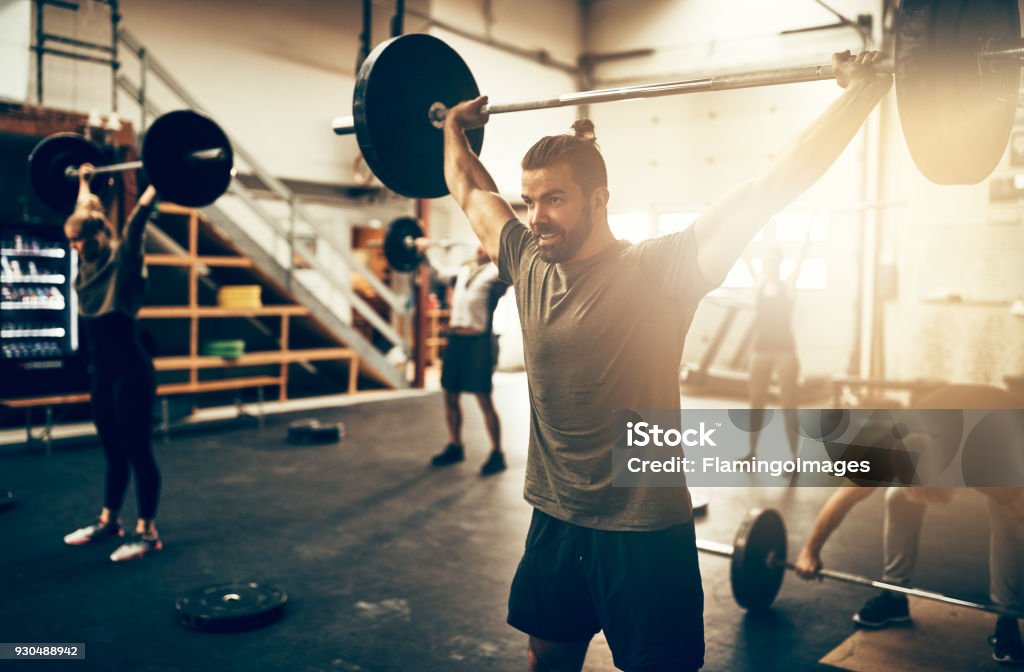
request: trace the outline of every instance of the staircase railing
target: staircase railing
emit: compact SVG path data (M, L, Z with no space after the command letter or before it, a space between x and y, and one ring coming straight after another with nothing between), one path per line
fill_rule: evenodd
M409 314L408 302L405 297L398 295L361 262L333 231L319 224L303 207L294 191L268 170L228 132L236 159L240 159L249 173L265 186L271 197L269 202L282 204L288 213L283 222L268 209L266 197L258 197L238 180L233 180L228 193L267 228L285 248L285 262L277 255L271 254L284 269L289 287L303 279L296 274L296 260L301 260L303 272L313 271L317 278L339 294L352 310L373 327L390 345L408 353L409 349L406 339L352 288L347 272L357 272L397 316L403 317ZM202 111L203 107L131 33L122 29L119 33L119 44L138 59L138 78L135 82L126 74L129 68L121 67L116 81L118 88L139 105L142 131L149 120L165 111L154 100L152 89L154 80L175 99L180 106ZM344 329L346 339L364 342L348 342L375 368L387 367L382 372L396 387L407 386L404 375L389 363L377 347L352 329ZM303 245L296 245L296 228L300 224L315 236L318 246L323 245L347 265L343 272L326 266L316 254ZM219 216L228 216L224 208L218 208ZM235 227L236 231L245 231L244 227ZM325 303L324 310L331 310Z

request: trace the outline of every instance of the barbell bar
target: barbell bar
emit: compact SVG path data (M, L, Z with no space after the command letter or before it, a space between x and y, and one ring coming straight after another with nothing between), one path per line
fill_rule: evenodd
M755 611L769 608L780 590L786 570L795 570L795 565L786 560L786 530L782 515L773 509L753 509L748 513L736 534L733 545L701 539L696 540L698 551L731 559L730 581L735 600L741 607ZM850 584L866 586L956 606L1022 619L1022 614L993 605L974 602L931 591L889 583L846 572L822 568L817 575L822 578Z
M669 82L637 85L570 93L543 99L530 99L504 103L490 103L483 106L481 112L491 115L592 104L643 99L686 94L740 89L835 79L831 65L808 66L719 75ZM354 115L336 117L332 122L332 129L336 135L349 135L357 132ZM441 128L449 110L447 105L438 101L427 109L427 116L432 125ZM894 65L891 59L873 66L881 72L894 72Z
M483 114L488 115L643 99L677 95L832 80L836 78L831 64L802 66L709 76L685 80L628 86L570 93L543 99L529 99L507 103L485 104L481 110ZM980 68L991 62L1024 60L1024 39L1011 44L981 51L978 55ZM335 117L331 126L336 135L356 134L356 123L353 115ZM442 128L449 109L445 104L438 102L428 107L427 114L432 125ZM896 74L895 61L886 59L872 66L878 72Z
M92 174L104 174L121 172L144 168L144 162L140 160L131 161L99 166L94 167ZM224 149L218 147L192 152L186 156L186 160L191 161L210 161L223 160L224 156ZM78 179L80 172L78 168L69 166L65 171L66 178L74 180Z
M926 177L939 184L973 184L990 175L1001 158L1012 132L1020 85L1020 62L1024 55L1017 0L903 0L895 24L896 42L893 60L874 66L895 75L897 100L907 145L916 165ZM443 120L449 108L480 93L471 71L461 57L443 41L428 35L410 33L379 44L359 69L353 96L353 115L334 118L331 126L337 135L355 134L367 165L388 188L408 197L431 198L448 194L443 172ZM587 104L835 79L831 65L814 65L704 77L688 80L571 93L551 98L486 105L486 113L498 114ZM483 144L483 128L466 132L472 149L478 154Z
M80 166L85 163L94 164L96 174L107 174L142 168L163 200L188 207L200 207L210 204L226 191L234 174L232 144L219 125L207 116L191 110L178 110L160 116L150 126L142 142L141 160L103 165L105 154L97 144L81 135L70 133L60 133L44 138L31 152L28 163L30 184L41 200L59 212L68 212L75 207L78 192L77 179ZM94 194L101 196L107 185L104 180L90 185Z

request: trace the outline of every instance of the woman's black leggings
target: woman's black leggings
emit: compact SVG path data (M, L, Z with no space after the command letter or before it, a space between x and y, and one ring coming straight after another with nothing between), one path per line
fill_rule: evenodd
M95 422L107 460L104 505L113 512L121 510L132 472L134 472L139 518L150 520L156 517L161 486L161 476L152 449L152 427L155 398L155 374L149 357L138 342L133 319L118 315L94 319L89 328L93 359L92 403Z
M132 470L135 476L139 518L150 520L156 517L161 483L161 477L152 449L152 419L155 393L153 375L148 368L141 371L109 377L102 372L95 373L92 394L94 419L106 456L107 464L104 505L112 511L119 511L122 507Z

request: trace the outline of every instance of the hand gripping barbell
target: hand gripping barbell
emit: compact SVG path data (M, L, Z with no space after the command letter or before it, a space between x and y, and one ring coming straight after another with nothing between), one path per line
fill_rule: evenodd
M786 560L787 548L786 528L781 514L773 509L752 509L736 532L733 545L698 539L696 548L703 552L731 558L730 581L735 600L741 607L753 611L769 609L780 589L786 570L792 570L796 567ZM977 603L930 591L888 583L841 571L821 569L818 577L858 585L867 586L961 607L1020 618L1024 615L1001 608L995 605Z
M42 201L59 212L69 212L77 200L79 167L85 163L94 164L96 174L114 173L142 168L162 199L187 207L197 207L210 204L226 191L233 174L233 154L230 142L223 130L210 118L191 110L179 110L162 115L150 125L143 140L140 160L104 165L104 153L96 143L78 134L61 133L47 137L34 148L29 158L29 176L32 187ZM102 180L90 186L95 194L101 195L106 185Z
M899 112L908 148L919 170L938 184L974 184L989 176L1002 157L1012 132L1020 85L1020 59L1024 58L1017 0L902 0L894 26L896 38L894 62L875 67L895 74ZM355 133L367 165L388 188L408 197L431 198L447 195L443 163L443 120L449 108L480 93L471 71L458 53L439 39L423 34L408 34L379 44L359 69L353 97L353 115L335 118L332 125L336 135ZM834 79L831 64L702 77L680 81L571 93L552 98L486 105L485 113L496 114L616 101ZM466 132L472 149L479 154L483 143L483 127Z

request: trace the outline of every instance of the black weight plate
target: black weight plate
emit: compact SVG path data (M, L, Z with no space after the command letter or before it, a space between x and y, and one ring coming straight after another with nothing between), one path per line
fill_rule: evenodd
M230 142L223 130L208 116L189 110L178 110L159 116L147 130L142 146L142 158L147 176L163 200L187 207L199 207L211 204L226 191L232 178L233 152ZM221 149L220 158L199 161L191 156L194 152L211 149Z
M895 28L896 92L903 133L915 164L927 178L939 184L974 184L988 177L1001 159L1012 132L1020 82L1020 64L979 63L978 55L989 42L1020 38L1018 0L902 0Z
M479 90L471 72L458 53L439 39L425 34L407 34L383 42L374 49L361 66L354 91L353 114L359 146L368 166L383 183L397 193L414 198L437 198L449 193L444 177L443 160L443 131L431 122L428 113L433 103L440 102L449 108L462 101L478 97ZM472 148L478 155L483 143L483 127L467 133Z
M41 200L56 211L69 214L74 208L77 198L79 186L77 179L68 179L65 172L69 168L76 168L83 163L90 163L97 166L106 163L103 152L98 145L81 135L73 133L59 133L48 137L38 143L29 155L29 178L31 186ZM91 181L90 186L94 194L101 197L107 181L104 177L96 176Z
M780 590L784 577L787 548L786 529L781 515L773 509L752 509L736 533L731 564L731 584L735 600L740 606L749 610L761 610L769 608Z
M199 630L222 632L249 630L269 625L281 617L288 598L284 590L276 587L251 582L221 584L198 589L180 596L176 603L178 622L186 627Z
M340 423L322 423L317 420L305 419L292 422L288 427L288 441L293 444L302 445L338 443L344 435L344 425Z
M311 443L319 444L336 443L340 442L343 436L344 430L342 423L318 423L317 426L313 427L310 434L310 439Z
M288 426L287 434L288 442L296 444L308 444L312 435L314 429L318 424L317 420L307 419L306 419L291 422Z
M13 506L16 502L16 498L13 492L0 490L0 512Z
M393 221L389 226L384 242L384 253L391 267L396 270L403 272L409 272L415 270L422 261L422 255L417 249L408 247L405 243L405 239L409 237L416 238L423 236L423 231L416 219L409 217L402 217Z

